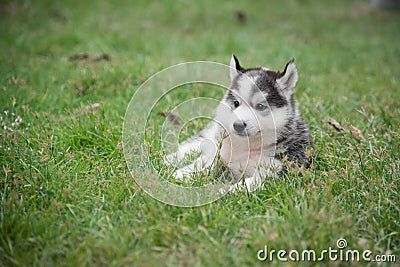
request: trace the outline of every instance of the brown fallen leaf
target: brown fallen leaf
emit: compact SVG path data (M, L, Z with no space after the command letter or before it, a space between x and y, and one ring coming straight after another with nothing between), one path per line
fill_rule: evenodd
M362 139L362 134L361 130L360 130L354 126L351 126L351 133L358 139Z
M332 126L338 131L343 131L344 129L337 121L331 118L327 118L326 117L325 122Z
M111 59L109 55L107 54L101 54L94 56L92 60L95 61L102 61L100 60L110 61Z
M87 94L88 90L82 87L78 87L80 88L76 88L75 93L79 95L83 95Z
M89 55L87 53L84 53L80 54L76 54L69 57L69 60L72 61L80 61L87 60L89 59Z
M235 16L236 20L240 23L242 24L246 23L247 18L246 14L242 11L236 11Z
M164 111L158 113L158 115L164 116L165 117L171 122L175 125L180 125L181 123L181 119L180 121L179 115L175 114L168 110L164 110Z
M46 163L51 159L49 155L45 155L45 156L41 158L40 162L42 163Z

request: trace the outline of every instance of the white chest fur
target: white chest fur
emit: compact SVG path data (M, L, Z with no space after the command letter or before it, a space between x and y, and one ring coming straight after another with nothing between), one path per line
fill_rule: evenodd
M261 137L252 139L236 137L230 138L228 135L222 142L220 153L221 158L224 163L228 166L235 176L240 176L244 174L246 176L252 176L258 167L261 166L267 167L274 159L274 146L270 147L263 145L261 141L262 139Z

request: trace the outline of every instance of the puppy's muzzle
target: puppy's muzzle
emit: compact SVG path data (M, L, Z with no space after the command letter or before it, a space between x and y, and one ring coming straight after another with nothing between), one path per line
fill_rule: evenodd
M247 124L244 122L240 120L237 120L239 121L235 121L233 124L233 127L235 131L239 133L243 133L245 131Z

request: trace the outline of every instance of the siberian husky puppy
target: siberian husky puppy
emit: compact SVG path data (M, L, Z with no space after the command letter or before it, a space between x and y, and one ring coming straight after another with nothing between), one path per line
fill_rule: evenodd
M173 175L177 180L181 180L195 172L214 167L218 159L228 168L236 179L236 183L230 187L230 191L235 191L244 187L249 191L253 191L259 187L267 177L275 176L285 167L282 162L291 162L307 166L309 162L306 151L313 147L313 141L309 129L300 114L294 96L294 89L298 79L298 74L294 60L289 61L283 71L275 71L265 68L243 68L234 54L230 62L230 77L231 83L224 97L216 109L215 118L205 129L195 136L190 138L179 145L177 151L167 156L168 163L182 160L186 155L194 151L201 151L199 158L189 165L177 170Z

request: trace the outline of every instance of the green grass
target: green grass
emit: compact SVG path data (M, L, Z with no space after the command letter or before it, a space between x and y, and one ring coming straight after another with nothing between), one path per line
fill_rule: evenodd
M400 67L400 16L398 12L369 10L368 1L296 1L193 2L177 1L149 3L142 1L1 1L0 6L0 110L1 114L0 145L0 266L243 266L266 265L257 261L257 252L266 245L272 249L313 249L317 251L336 246L336 239L346 238L350 249L369 249L375 254L395 254L399 262L400 239L399 154L400 96L398 71ZM265 189L249 194L229 195L214 203L196 208L182 208L165 205L153 199L136 185L127 168L122 151L122 125L126 107L139 85L156 72L177 63L196 60L206 60L227 63L233 51L245 67L264 65L281 70L288 60L295 57L300 76L296 94L301 110L316 140L316 151L313 168L291 172L285 179L267 180ZM327 116L336 119L347 131L338 132L324 121ZM89 53L90 60L72 62L67 59L77 53ZM92 61L93 56L104 53L110 55L111 61ZM361 130L362 138L356 139L349 130L352 125ZM246 14L246 23L240 23L235 15L238 10ZM176 97L184 99L193 96L184 92ZM84 110L93 103L99 103L100 107Z

